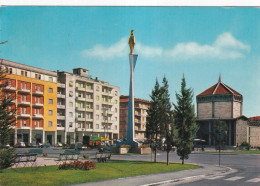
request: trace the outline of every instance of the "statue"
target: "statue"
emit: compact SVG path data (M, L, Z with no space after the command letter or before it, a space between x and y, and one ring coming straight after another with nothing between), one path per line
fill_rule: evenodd
M128 43L130 48L130 54L134 54L134 47L135 43L134 30L131 30L131 35L130 35Z

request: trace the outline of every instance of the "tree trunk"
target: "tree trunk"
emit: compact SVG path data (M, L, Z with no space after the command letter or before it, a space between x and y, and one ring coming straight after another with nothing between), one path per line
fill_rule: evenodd
M184 163L184 158L182 158L182 166Z
M167 149L167 165L169 165L169 151Z
M157 149L155 145L155 149L154 160L155 164L156 163L157 151Z

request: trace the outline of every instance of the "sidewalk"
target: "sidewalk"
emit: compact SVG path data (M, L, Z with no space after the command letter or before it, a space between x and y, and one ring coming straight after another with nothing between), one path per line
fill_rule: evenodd
M114 179L110 180L94 182L90 182L82 184L72 185L70 186L122 186L120 185L129 186L138 186L145 185L147 186L158 185L166 183L170 183L191 179L199 179L207 176L221 174L232 171L232 169L227 167L219 167L215 165L205 165L201 164L199 165L204 167L203 168L197 169L180 171L174 172L145 175L131 177Z

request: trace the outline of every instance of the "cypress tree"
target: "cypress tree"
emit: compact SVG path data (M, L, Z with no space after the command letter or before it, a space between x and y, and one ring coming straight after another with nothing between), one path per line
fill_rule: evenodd
M182 160L182 164L184 164L184 160L189 158L189 154L191 153L193 145L193 141L198 128L195 122L195 120L194 105L192 104L193 94L193 90L190 88L186 88L186 82L183 74L180 93L176 93L176 96L177 104L174 104L174 125L175 138L177 149L177 153L181 160Z

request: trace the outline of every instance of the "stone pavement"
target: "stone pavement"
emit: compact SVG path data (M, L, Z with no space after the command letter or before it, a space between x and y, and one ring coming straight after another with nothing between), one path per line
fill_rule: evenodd
M207 176L210 176L220 174L225 174L230 173L235 170L230 169L232 168L224 167L219 167L215 165L205 165L199 164L204 167L203 168L173 172L147 175L143 175L131 177L121 178L108 180L104 181L92 182L74 185L72 186L123 186L121 185L128 186L148 186L165 184L170 183L174 184L175 183L186 180L198 180L203 178Z

